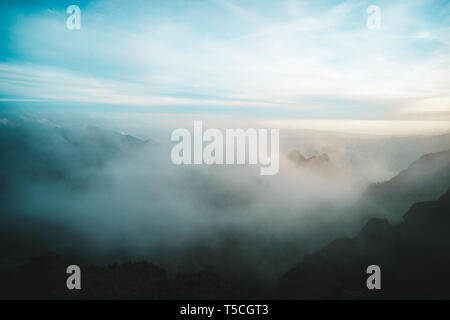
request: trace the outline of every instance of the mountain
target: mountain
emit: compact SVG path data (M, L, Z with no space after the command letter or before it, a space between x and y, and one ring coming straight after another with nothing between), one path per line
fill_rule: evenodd
M353 299L450 298L450 212L450 190L437 200L414 204L405 214L403 223L394 226L385 219L371 219L354 238L342 238L334 241L320 251L306 257L303 262L286 273L272 292L269 286L262 289L244 285L242 282L225 278L212 272L194 272L170 274L163 269L149 262L129 262L104 266L97 266L75 257L58 255L46 253L36 257L23 264L0 271L0 298L62 298L67 299L116 298L179 299L200 299L223 298L231 299L254 298L293 298L297 299L322 298ZM82 291L70 291L65 288L67 276L65 269L76 261L82 269ZM366 288L366 267L374 264L381 267L381 291L371 291Z
M369 135L359 134L348 134L332 132L323 132L312 130L283 130L284 134L280 138L280 145L286 153L294 149L298 149L304 154L321 154L326 153L338 167L344 167L350 163L353 174L363 176L370 180L379 179L379 177L386 179L393 173L398 172L406 167L410 164L412 159L416 159L425 154L439 152L450 148L450 134L437 135L433 136L427 135L405 136ZM371 167L371 171L366 169Z
M385 217L393 221L401 221L401 213L408 209L414 202L423 201L434 199L450 188L450 150L433 153L424 155L410 165L393 178L384 182L371 184L367 189L362 200L362 206L367 207L369 212L367 216Z
M146 261L128 262L103 266L97 266L73 256L63 256L52 253L44 253L31 259L26 263L0 272L0 299L142 299L214 299L226 297L232 299L256 297L258 292L210 272L199 272L168 274L164 269ZM66 271L68 266L74 264L74 260L81 269L81 290L67 290L66 285L67 276Z
M296 165L302 168L310 169L317 172L324 173L336 173L337 169L336 167L327 154L321 154L317 156L313 156L308 158L304 157L299 150L293 149L287 156L290 161Z
M450 189L437 200L415 203L404 215L404 221L397 225L392 225L385 219L371 219L355 238L342 238L334 241L324 248L316 253L306 257L299 265L287 272L280 280L277 295L286 298L446 298L450 298ZM382 289L373 291L366 289L366 267L374 264L380 266Z
M101 167L117 156L126 156L129 152L148 145L156 145L152 140L144 141L130 135L125 135L112 131L93 126L63 127L33 122L24 122L17 126L0 126L0 149L9 151L0 153L0 190L21 178L47 180L45 179L58 180L65 179L84 170L89 170L93 171Z
M41 250L63 239L70 239L66 242L81 245L85 242L83 232L59 222L67 216L69 210L57 208L64 197L71 207L80 207L80 195L91 195L98 189L106 190L111 183L110 176L104 172L111 166L122 160L137 159L136 154L145 148L155 145L152 141L144 141L129 135L125 135L109 130L91 126L75 126L63 127L45 122L28 121L24 120L13 125L0 125L0 148L6 152L0 152L0 199L2 206L0 217L0 267L17 263L32 255L39 254ZM97 202L97 198L91 205L93 209ZM151 156L153 149L144 154Z

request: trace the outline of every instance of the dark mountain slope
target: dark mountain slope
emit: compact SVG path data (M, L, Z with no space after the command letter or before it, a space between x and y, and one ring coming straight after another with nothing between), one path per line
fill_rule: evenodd
M387 181L370 185L366 191L361 202L361 207L360 211L366 211L365 216L386 218L393 221L401 221L401 214L409 208L415 202L431 200L436 198L450 188L450 150L439 152L424 155L414 162L407 168L391 179Z
M355 238L345 238L336 240L318 252L305 258L302 263L288 272L281 278L278 290L278 296L293 298L450 298L450 189L439 200L417 203L412 206L404 216L404 222L397 225L390 225L387 220L379 219L371 219ZM366 268L373 264L379 265L382 273L382 291L371 291L366 288Z
M0 299L93 299L97 298L108 299L200 299L257 297L258 293L235 282L227 280L213 273L204 272L169 274L163 269L151 263L142 261L138 262L129 262L104 266L98 266L85 262L75 257L62 256L51 253L46 253L32 259L28 262L0 273ZM81 267L81 290L68 290L66 286L66 267L75 263Z

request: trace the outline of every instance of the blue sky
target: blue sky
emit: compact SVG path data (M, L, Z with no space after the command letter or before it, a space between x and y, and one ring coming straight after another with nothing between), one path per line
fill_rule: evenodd
M0 5L3 17L0 23L2 45L0 49L0 105L27 105L37 109L44 106L79 108L86 110L119 110L187 114L194 113L240 115L255 117L333 119L409 119L450 120L450 2L425 0L403 1L306 1L286 0L274 1L252 0L128 1L102 0L98 1L3 1ZM66 7L76 3L81 9L81 30L66 29ZM369 30L366 26L368 5L378 5L381 10L381 30Z

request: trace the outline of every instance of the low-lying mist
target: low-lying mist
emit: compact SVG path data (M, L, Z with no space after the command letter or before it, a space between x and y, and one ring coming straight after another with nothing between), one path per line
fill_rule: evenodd
M0 265L6 266L20 262L33 255L48 251L74 255L100 263L146 259L173 271L208 270L244 279L272 280L300 261L303 256L316 250L338 236L355 234L365 219L357 209L368 184L392 177L424 153L449 149L449 136L419 138L425 141L414 144L411 139L371 138L357 137L309 132L281 131L280 172L274 176L259 176L259 166L175 166L170 159L170 127L154 127L146 132L130 118L119 123L86 116L72 120L66 117L60 123L39 115L7 115L1 115L0 132L1 155L0 182L2 210L0 216L1 248ZM290 152L295 149L307 159L327 152L329 160L323 162L297 162ZM332 146L327 142L330 136L340 140ZM404 149L405 157L400 159L396 156L399 149ZM139 132L138 138L123 132Z

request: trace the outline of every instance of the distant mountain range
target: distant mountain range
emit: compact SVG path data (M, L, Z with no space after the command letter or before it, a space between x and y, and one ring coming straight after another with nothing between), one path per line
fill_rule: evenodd
M65 127L52 126L40 123L28 123L23 126L0 126L0 148L9 152L0 152L0 190L19 178L24 177L35 179L46 179L59 180L73 177L73 172L78 173L82 169L97 169L113 158L146 145L157 145L151 140L142 140L132 136L123 134L93 126Z
M450 298L450 189L436 201L419 202L413 205L404 216L404 222L397 225L392 225L385 219L371 219L355 238L343 238L336 240L318 252L306 257L300 264L286 273L280 280L277 295L286 298ZM381 267L382 291L369 291L366 286L366 267L374 264Z

